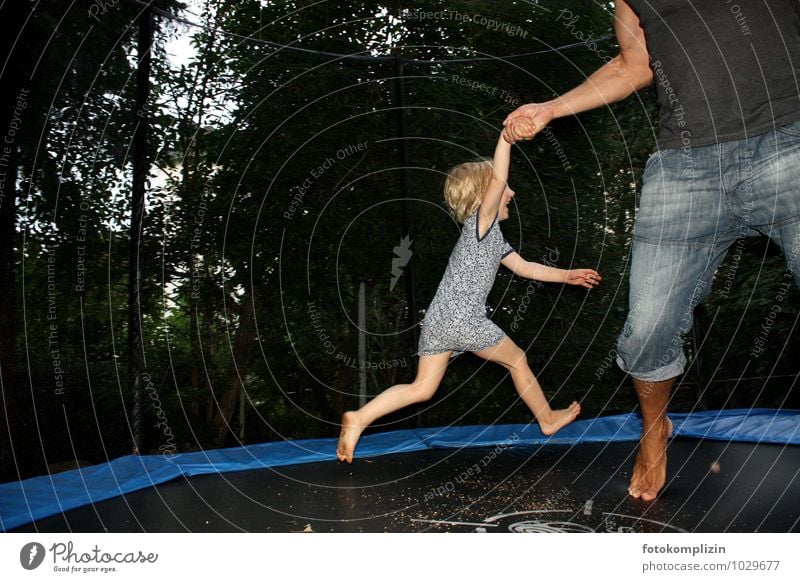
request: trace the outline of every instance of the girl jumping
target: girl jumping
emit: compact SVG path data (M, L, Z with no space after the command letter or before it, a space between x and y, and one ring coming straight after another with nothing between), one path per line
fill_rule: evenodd
M337 450L338 460L351 463L358 440L364 429L379 418L412 404L429 400L438 389L453 352L472 352L484 359L498 363L509 370L517 392L536 418L543 434L551 435L574 420L580 412L580 405L575 401L566 409L552 410L527 362L526 353L487 317L485 303L501 263L518 276L539 281L564 283L592 288L600 282L601 276L592 269L564 270L524 260L505 240L497 223L509 217L508 205L515 194L507 185L511 146L501 136L497 144L493 162L483 161L460 164L450 171L444 187L444 197L456 218L463 226L461 234L450 256L447 268L433 300L423 319L418 352L419 358L417 374L413 383L393 385L358 410L344 412Z

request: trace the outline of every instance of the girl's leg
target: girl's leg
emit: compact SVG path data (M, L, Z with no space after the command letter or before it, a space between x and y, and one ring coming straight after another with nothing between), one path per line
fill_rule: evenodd
M528 365L525 352L521 349L506 335L499 344L475 353L480 357L499 364L509 370L516 389L520 397L530 409L538 421L542 433L549 436L574 420L580 412L580 405L575 401L566 409L554 410L550 407L537 380Z
M391 387L384 391L357 411L349 411L344 413L342 419L342 428L337 449L337 456L340 461L352 462L354 451L359 438L364 429L377 419L412 404L429 400L434 394L438 388L448 365L451 352L428 356L422 355L419 359L416 379L410 384L399 384Z

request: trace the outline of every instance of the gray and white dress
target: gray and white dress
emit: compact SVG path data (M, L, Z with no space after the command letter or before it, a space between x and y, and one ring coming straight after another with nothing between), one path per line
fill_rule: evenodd
M418 355L432 355L449 351L460 352L477 352L499 343L505 335L501 329L487 318L486 300L493 285L501 259L514 251L504 238L496 218L484 236L479 239L478 220L479 212L465 219L460 237L451 254L442 280L423 320L419 344Z

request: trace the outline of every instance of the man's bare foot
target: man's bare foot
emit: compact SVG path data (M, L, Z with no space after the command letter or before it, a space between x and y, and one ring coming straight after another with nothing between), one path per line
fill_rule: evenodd
M655 499L666 481L667 458L666 453L667 440L672 435L673 425L669 418L665 414L661 431L652 430L642 435L630 486L628 490L629 495L649 502Z
M361 425L357 412L349 411L343 414L342 419L342 425L336 453L339 461L345 461L348 463L352 463L355 448L362 432L365 427Z
M564 409L554 410L550 412L550 419L543 421L539 421L539 426L542 433L547 436L551 436L559 430L574 420L579 414L581 409L579 403L573 402L568 408Z

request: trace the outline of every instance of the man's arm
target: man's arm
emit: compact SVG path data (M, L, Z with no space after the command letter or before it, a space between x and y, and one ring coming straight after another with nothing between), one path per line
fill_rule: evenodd
M553 119L575 114L620 101L653 82L653 74L643 31L636 14L624 0L617 0L615 11L615 32L620 48L620 53L590 76L582 84L566 93L548 102L523 105L509 115L504 122L503 136L510 144L522 139L531 138L540 131ZM535 127L532 134L528 124L523 125L515 124L514 120L519 117L526 117L534 123Z

